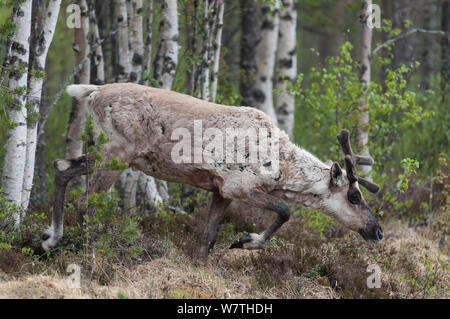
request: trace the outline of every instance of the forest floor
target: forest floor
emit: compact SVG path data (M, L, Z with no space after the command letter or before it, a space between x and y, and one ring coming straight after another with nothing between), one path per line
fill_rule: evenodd
M450 298L450 284L448 244L437 236L432 226L412 227L403 221L391 219L381 221L386 237L377 244L366 243L357 234L346 231L334 224L324 231L324 236L305 239L309 230L305 226L305 218L294 216L267 249L260 251L229 250L228 246L246 230L259 229L270 221L272 215L250 210L246 215L234 212L226 216L226 221L215 248L205 262L196 257L196 253L203 223L206 216L206 209L193 216L176 216L168 223L156 217L145 218L141 223L145 253L132 262L108 262L104 275L90 280L86 274L81 278L81 288L69 288L66 267L71 261L69 256L60 267L39 264L31 261L20 252L7 251L0 253L0 298L254 298ZM381 288L368 288L367 279L371 274L367 267L375 263L380 269Z

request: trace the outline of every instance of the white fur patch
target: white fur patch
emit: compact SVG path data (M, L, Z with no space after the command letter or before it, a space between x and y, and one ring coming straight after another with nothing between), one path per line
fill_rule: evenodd
M79 84L77 85L71 85L67 87L67 93L71 96L78 100L80 100L88 96L93 92L98 90L98 86L92 85L87 85Z
M267 244L264 239L264 235L263 234L259 235L261 234L259 234L253 233L248 235L250 236L252 241L247 243L244 243L243 248L243 249L252 250L256 250L265 248L266 244Z

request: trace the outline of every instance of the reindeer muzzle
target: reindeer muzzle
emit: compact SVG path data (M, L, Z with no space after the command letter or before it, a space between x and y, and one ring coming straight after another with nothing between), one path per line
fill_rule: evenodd
M367 241L372 242L376 242L380 241L383 237L384 233L381 227L378 223L376 219L370 211L369 214L369 218L365 228L359 231L360 235Z

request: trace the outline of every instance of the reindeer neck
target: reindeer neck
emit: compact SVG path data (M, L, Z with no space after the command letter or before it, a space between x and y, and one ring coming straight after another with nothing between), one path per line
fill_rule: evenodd
M290 192L294 192L298 194L309 195L320 195L325 193L328 188L330 177L330 167L321 161L316 157L307 151L290 142L289 144L282 153L282 155L286 161L287 173L280 185L282 190Z

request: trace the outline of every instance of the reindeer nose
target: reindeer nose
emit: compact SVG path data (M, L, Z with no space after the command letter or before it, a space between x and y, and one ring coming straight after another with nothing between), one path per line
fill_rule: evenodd
M359 232L363 238L367 241L372 242L377 242L381 240L384 236L384 234L382 229L378 224L371 223L364 229L359 231Z
M378 228L376 231L376 235L377 241L379 241L383 238L384 234L382 229L383 228L379 227Z

